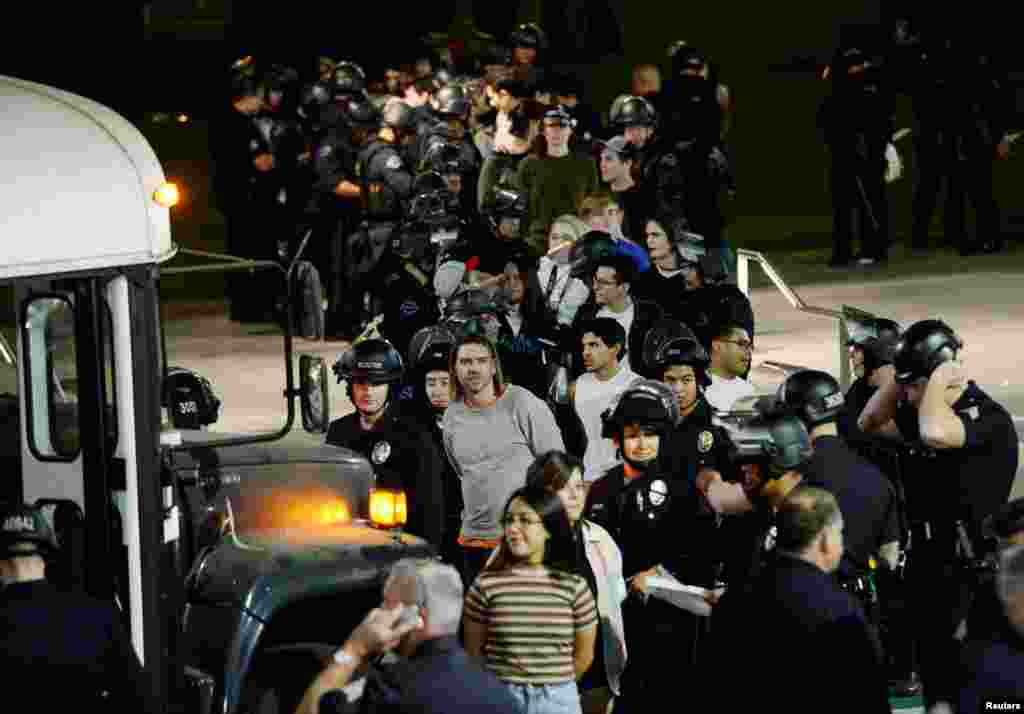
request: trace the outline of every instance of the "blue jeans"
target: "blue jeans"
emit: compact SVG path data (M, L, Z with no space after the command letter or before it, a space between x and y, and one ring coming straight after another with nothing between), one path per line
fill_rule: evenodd
M532 685L504 683L522 708L523 714L582 714L577 684L573 681L551 685Z

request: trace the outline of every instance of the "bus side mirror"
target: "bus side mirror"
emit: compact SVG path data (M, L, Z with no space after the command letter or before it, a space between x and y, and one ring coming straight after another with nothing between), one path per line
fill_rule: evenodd
M311 434L326 433L330 422L329 403L329 375L326 364L323 358L311 355L301 355L299 361L301 414L304 430Z

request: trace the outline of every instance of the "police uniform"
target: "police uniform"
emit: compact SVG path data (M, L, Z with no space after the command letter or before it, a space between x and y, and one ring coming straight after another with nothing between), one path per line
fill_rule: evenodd
M314 178L313 191L318 214L317 227L318 240L312 242L315 249L311 259L318 268L328 289L329 315L328 334L350 329L355 321L348 282L346 278L345 251L346 240L356 225L359 214L359 207L356 201L339 198L335 193L336 187L344 181L356 183L355 161L356 151L352 144L349 128L342 124L331 124L316 138L311 151L311 170Z
M676 475L695 485L696 476L704 467L727 475L731 470L729 458L730 442L723 429L712 423L713 409L702 394L699 394L697 403L692 412L677 424L659 452L659 458L663 470Z
M38 691L21 693L36 699L37 707L48 711L94 710L130 713L153 711L155 703L138 659L122 622L123 615L111 605L74 590L62 590L45 579L10 582L0 592L0 662L9 691L16 687L34 687ZM39 510L25 506L15 506L0 511L0 560L25 555L48 556L57 543Z
M695 518L698 506L696 492L692 484L661 471L656 465L628 481L620 464L592 484L587 498L585 517L606 529L623 552L623 575L626 579L660 564L685 584L709 585L712 575L709 530L706 522ZM653 597L644 600L633 594L622 604L629 660L622 684L622 696L615 711L650 711L648 707L668 701L671 692L678 691L679 681L694 661L698 624L694 615Z
M869 571L869 561L885 543L900 542L899 507L892 484L875 466L857 455L837 436L823 435L813 441L814 453L804 470L804 483L827 490L835 496L843 515L844 527L844 552L838 573L841 582L853 592L868 595L866 577Z
M368 277L368 283L377 287L382 299L383 313L384 318L380 330L381 335L391 343L401 354L407 350L410 340L417 330L437 323L441 316L431 282L431 277L413 261L390 252L385 254L377 267Z
M226 219L226 253L250 259L274 259L276 255L275 233L266 234L266 228L275 218L275 202L280 185L274 169L264 172L258 171L252 162L257 156L273 153L269 138L263 135L253 118L230 109L211 124L210 149L214 167L213 190L218 209ZM270 316L274 296L245 271L229 271L225 277L231 320L240 322L261 321ZM270 273L263 270L259 276L262 280Z
M409 532L424 538L437 548L441 545L444 529L443 458L428 435L422 431L410 417L401 413L395 400L370 431L362 429L359 412L354 412L331 423L325 443L350 449L365 456L372 464L378 487L404 489L408 500L408 522L406 528Z
M818 122L831 153L830 182L833 206L833 251L830 264L837 266L846 264L853 258L852 244L855 221L859 228L863 257L881 260L886 259L889 245L888 204L884 180L886 165L885 152L894 130L895 98L881 80L880 71L874 68L865 69L855 78L847 75L847 68L863 61L855 50L848 50L849 56L835 68L833 93L819 107Z
M969 592L957 554L958 543L957 520L964 523L968 537L978 542L982 520L1005 503L1010 493L1018 462L1018 437L1010 415L971 381L951 408L964 425L965 445L957 449L936 450L921 446L915 448L905 475L908 514L911 525L911 544L907 575L912 599L918 605L913 610L918 641L922 680L929 703L942 698L949 699L950 668L955 659L953 634L966 616ZM897 410L895 421L906 442L920 443L919 416L912 406L905 404Z
M1004 138L1014 103L1004 81L995 71L992 57L983 52L944 46L945 42L939 41L921 49L918 67L919 75L914 83L913 106L916 122L914 141L919 177L913 199L912 244L917 251L927 250L929 242L928 232L941 183L946 182L946 206L944 212L944 230L946 243L955 244L963 254L1002 249L999 215L993 193L992 163L995 147ZM971 197L977 220L977 241L969 240L965 217L965 198Z

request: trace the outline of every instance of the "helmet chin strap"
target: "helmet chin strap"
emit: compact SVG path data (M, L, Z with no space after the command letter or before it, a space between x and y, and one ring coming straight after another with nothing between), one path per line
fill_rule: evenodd
M623 458L626 463L638 472L646 472L656 463L657 457L644 461L636 461L625 455L624 449L623 452Z

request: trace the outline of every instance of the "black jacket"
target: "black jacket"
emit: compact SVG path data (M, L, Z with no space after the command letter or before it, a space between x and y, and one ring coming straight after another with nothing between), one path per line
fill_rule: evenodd
M890 713L888 686L879 644L858 603L838 586L834 578L814 565L780 553L747 592L729 589L714 609L712 623L718 656L729 657L745 651L752 666L744 668L739 680L733 668L714 666L707 672L716 681L712 687L723 699L723 706L731 711L757 711L818 712L825 701L840 701L843 711ZM728 661L711 657L712 662Z
M370 670L363 695L357 702L349 702L341 691L330 692L322 697L320 710L326 714L368 712L395 714L447 714L489 712L497 714L520 714L521 708L506 686L461 648L455 636L425 641L410 658L391 665Z
M0 666L9 685L44 687L34 695L38 702L37 708L48 711L155 712L140 663L118 613L113 606L77 592L63 592L44 580L7 585L0 593Z
M408 521L406 530L425 539L437 548L441 543L444 530L444 499L443 484L444 456L438 450L429 434L425 432L417 421L402 413L398 401L393 401L385 414L370 431L364 431L360 425L358 412L354 412L331 423L325 443L350 449L365 456L370 462L376 475L376 483L383 488L404 489L408 500Z

